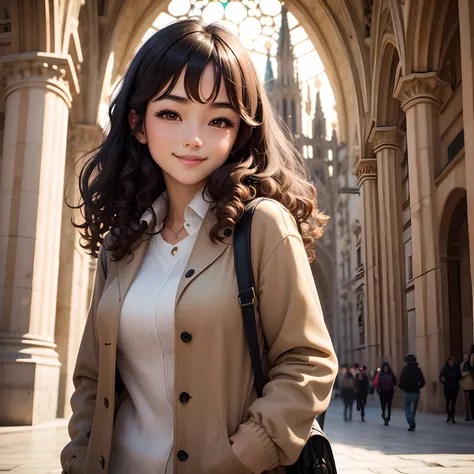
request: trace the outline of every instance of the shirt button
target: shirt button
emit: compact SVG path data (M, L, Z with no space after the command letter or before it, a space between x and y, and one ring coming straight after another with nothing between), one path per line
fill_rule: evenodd
M190 396L187 392L182 392L179 396L179 401L183 404L187 404L189 401L191 397Z
M224 232L224 236L229 237L231 234L232 236L232 230L230 229L225 229Z
M183 450L179 450L181 451L178 451L177 456L178 460L182 462L186 461L188 458L189 457L187 452Z
M103 470L105 467L105 460L103 456L101 454L100 459L100 464Z
M196 270L190 269L187 273L186 271L185 277L188 278L192 277L194 275L195 271Z
M191 342L192 338L192 335L188 332L184 331L186 332L182 332L180 336L181 340L185 343L187 343Z
M107 398L104 398L104 405L107 409L109 406L109 402Z

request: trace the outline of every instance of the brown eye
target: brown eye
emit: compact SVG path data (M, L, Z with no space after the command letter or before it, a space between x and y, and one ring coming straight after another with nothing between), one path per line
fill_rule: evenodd
M155 115L166 120L172 121L176 121L179 119L179 115L176 113L172 111L168 110L162 110L164 111L157 112Z
M212 127L223 128L230 128L234 126L234 123L230 120L226 118L219 118L213 120L209 123Z

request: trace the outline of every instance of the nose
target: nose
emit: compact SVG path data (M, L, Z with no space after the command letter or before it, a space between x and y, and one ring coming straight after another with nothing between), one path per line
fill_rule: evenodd
M202 147L203 145L202 139L199 136L195 129L185 138L184 145L185 148L194 149L198 149Z

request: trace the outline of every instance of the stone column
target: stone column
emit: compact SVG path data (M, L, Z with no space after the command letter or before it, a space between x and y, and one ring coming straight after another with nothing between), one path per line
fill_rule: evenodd
M0 174L0 378L0 425L36 424L54 419L56 415L59 371L60 367L54 339L62 206L67 128L73 92L78 92L77 77L70 57L48 53L33 52L2 57L0 61L6 81L5 96L6 104L5 129Z
M363 235L365 254L365 264L364 269L366 310L365 315L365 333L367 361L370 367L377 367L380 362L381 352L381 318L380 303L381 298L380 291L380 264L379 259L380 251L379 244L380 240L378 228L379 223L377 179L377 164L375 159L361 159L359 163L356 172L363 199L364 218L363 229Z
M474 65L473 61L474 53L474 5L472 0L458 0L461 47L462 79L463 111L463 119L465 150L465 163L467 190L467 201L468 217L470 260L472 293L474 296L474 280L473 276L474 262L474 185L472 184L474 179ZM474 333L471 338L474 340Z
M89 287L92 281L95 269L96 260L91 258L80 245L80 235L78 230L73 227L71 219L77 222L83 222L79 210L70 208L65 203L63 207L60 255L60 263L55 334L55 340L61 364L58 397L58 405L57 416L67 418L71 415L70 398L74 390L72 376L87 314L89 303ZM69 132L66 165L64 194L69 205L77 206L80 201L78 176L87 156L100 142L103 136L102 130L98 125L76 124Z
M409 171L413 266L415 286L416 328L416 354L425 373L427 384L422 402L422 408L434 411L441 408L442 390L439 381L439 369L445 361L445 352L442 338L443 326L441 292L441 279L439 249L439 226L436 206L434 176L435 163L439 163L440 144L439 125L440 106L442 106L444 94L449 86L438 78L436 72L418 73L400 77L395 90L395 97L399 99L406 114L408 159Z
M404 335L406 323L406 306L404 294L405 281L402 227L401 164L403 157L402 146L403 132L395 127L377 127L374 132L372 144L377 158L378 180L378 198L380 217L381 282L382 336L382 357L390 363L397 373L401 367L404 353Z

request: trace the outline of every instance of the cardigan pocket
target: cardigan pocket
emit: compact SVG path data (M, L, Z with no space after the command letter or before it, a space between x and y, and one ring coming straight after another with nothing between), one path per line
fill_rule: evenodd
M228 435L228 431L227 426L224 426L224 447L225 445L224 461L222 471L228 474L252 474L250 470L249 471L235 454L232 448Z

